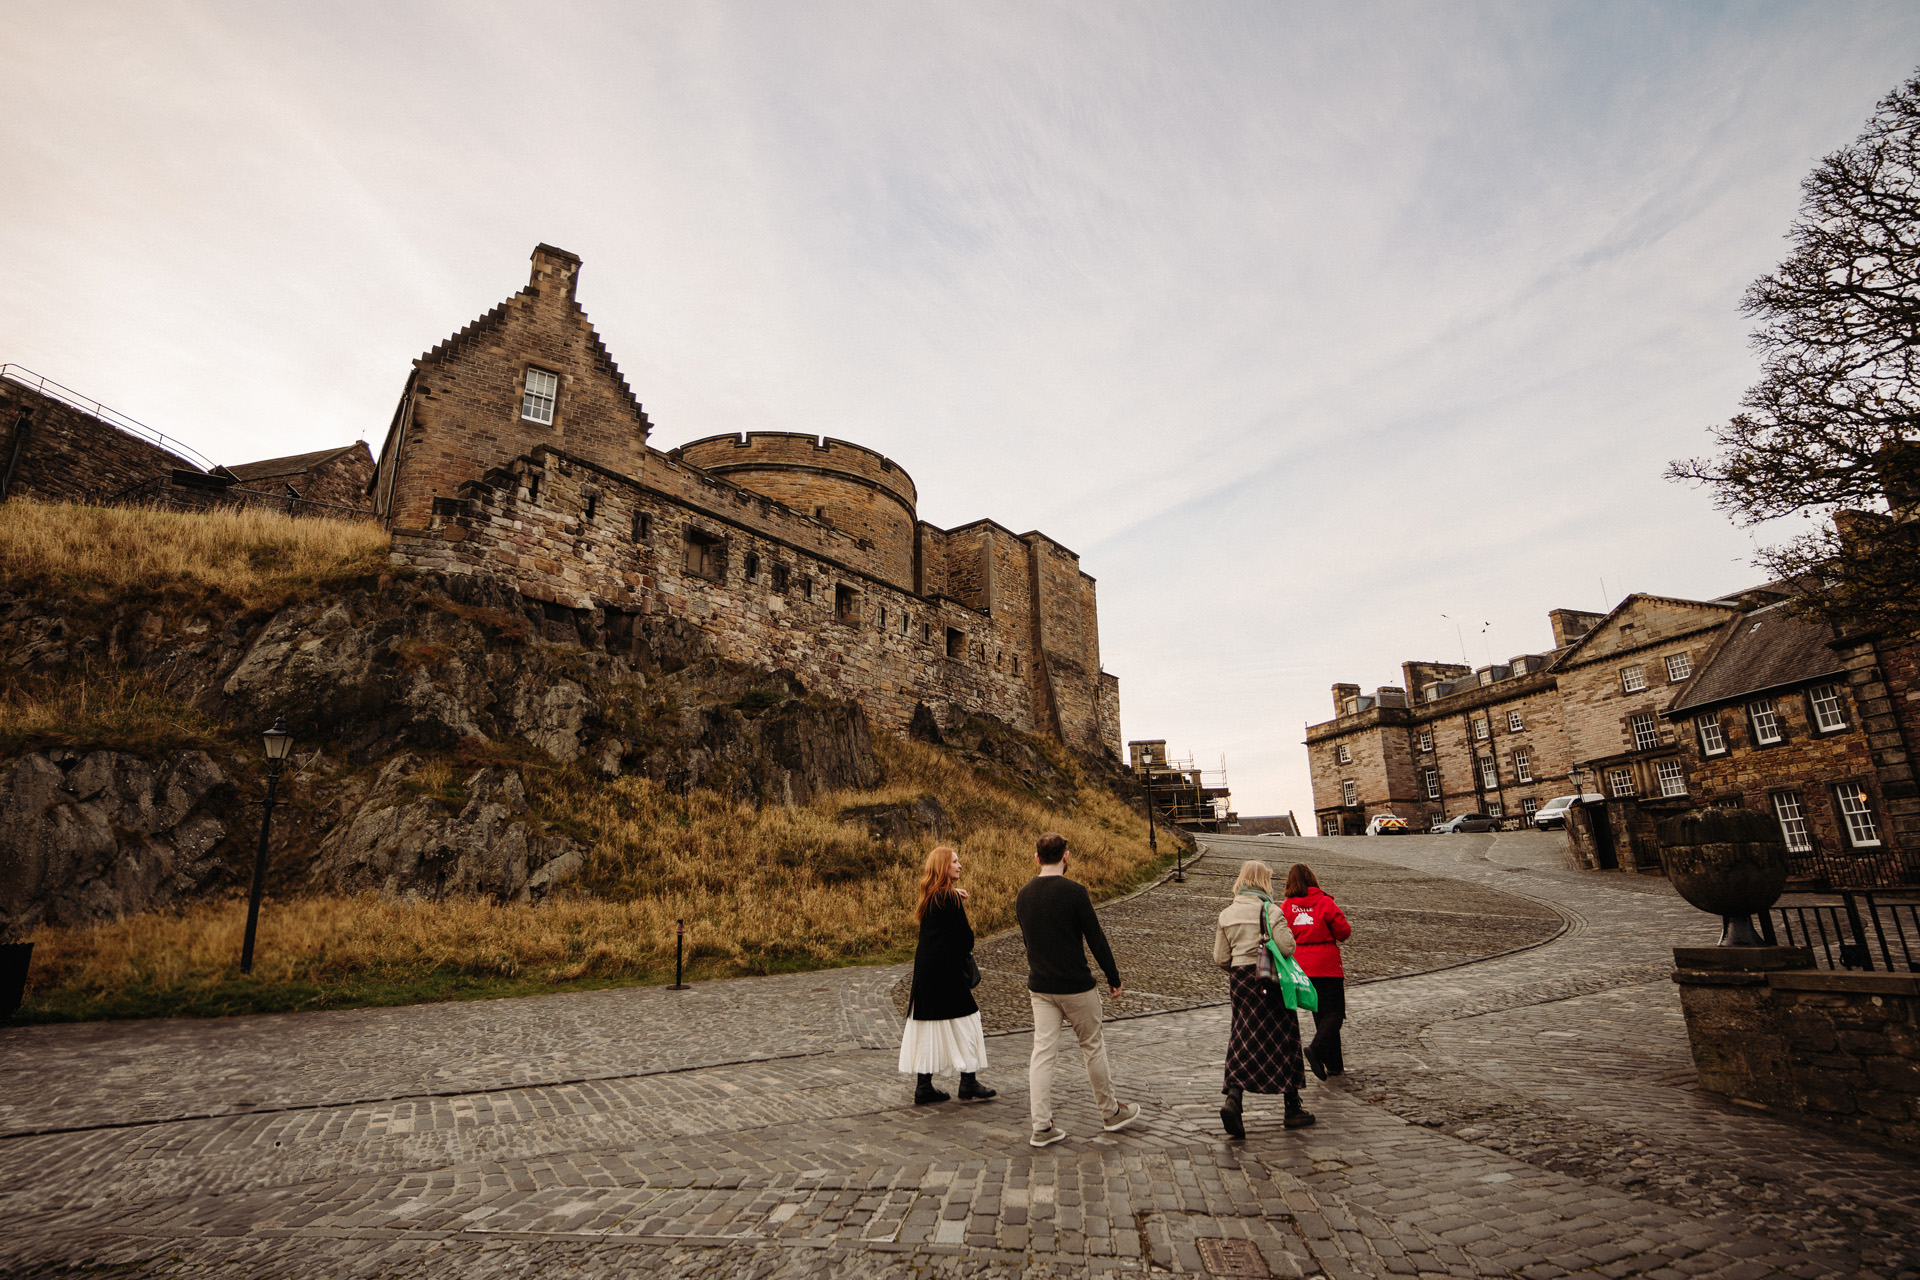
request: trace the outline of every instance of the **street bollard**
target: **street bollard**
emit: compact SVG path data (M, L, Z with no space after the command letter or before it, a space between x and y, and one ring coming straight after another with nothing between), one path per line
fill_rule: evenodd
M670 990L684 990L689 989L682 979L685 929L683 919L677 920L676 939L676 965L675 982L671 985Z

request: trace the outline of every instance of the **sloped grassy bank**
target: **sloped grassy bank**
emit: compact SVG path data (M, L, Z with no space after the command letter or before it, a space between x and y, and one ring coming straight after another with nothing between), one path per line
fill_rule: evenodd
M587 755L561 763L519 741L405 744L416 759L410 790L457 809L478 769L513 768L525 782L529 823L584 850L578 878L541 902L500 902L480 897L416 898L316 891L306 874L315 846L393 755L350 758L316 744L286 785L253 975L237 972L258 787L258 727L142 653L139 634L264 626L270 613L369 589L381 569L383 541L366 527L245 515L203 515L0 507L0 559L10 590L6 641L14 658L39 645L0 690L0 766L28 751L110 749L160 760L186 749L208 752L234 782L223 877L194 899L97 923L34 928L35 962L22 1020L228 1014L510 995L672 979L676 921L685 920L689 972L698 979L891 960L911 954L916 866L937 839L962 848L977 929L1008 927L1013 894L1030 873L1034 837L1058 829L1074 843L1076 873L1101 896L1127 890L1154 874L1144 821L1115 769L990 722L972 722L946 747L874 732L879 785L815 795L799 805L770 804L740 788L689 784L683 776L608 773ZM707 699L751 719L776 703L752 673L692 665L680 674L677 697ZM490 624L491 643L528 645L530 656L554 661L543 645Z

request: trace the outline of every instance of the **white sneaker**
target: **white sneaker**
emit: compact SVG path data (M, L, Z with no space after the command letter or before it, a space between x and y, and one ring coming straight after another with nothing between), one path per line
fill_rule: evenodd
M1049 1146L1065 1139L1067 1135L1063 1129L1056 1125L1050 1125L1045 1129L1033 1131L1030 1137L1030 1145L1037 1148Z
M1138 1103L1127 1103L1119 1106L1115 1113L1104 1121L1103 1128L1108 1132L1115 1132L1125 1128L1136 1120L1141 1115L1141 1109Z

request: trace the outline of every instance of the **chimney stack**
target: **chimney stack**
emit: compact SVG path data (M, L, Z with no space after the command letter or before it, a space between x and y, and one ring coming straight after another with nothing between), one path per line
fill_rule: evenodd
M569 302L574 301L581 260L577 255L541 242L536 246L531 256L533 264L529 286L532 291L543 294L549 289L555 290Z

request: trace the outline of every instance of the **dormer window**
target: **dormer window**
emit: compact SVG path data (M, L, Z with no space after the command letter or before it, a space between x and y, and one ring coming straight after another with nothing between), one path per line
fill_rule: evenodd
M551 425L554 420L554 412L557 399L558 379L556 374L530 367L526 370L521 417L526 420L545 425Z

